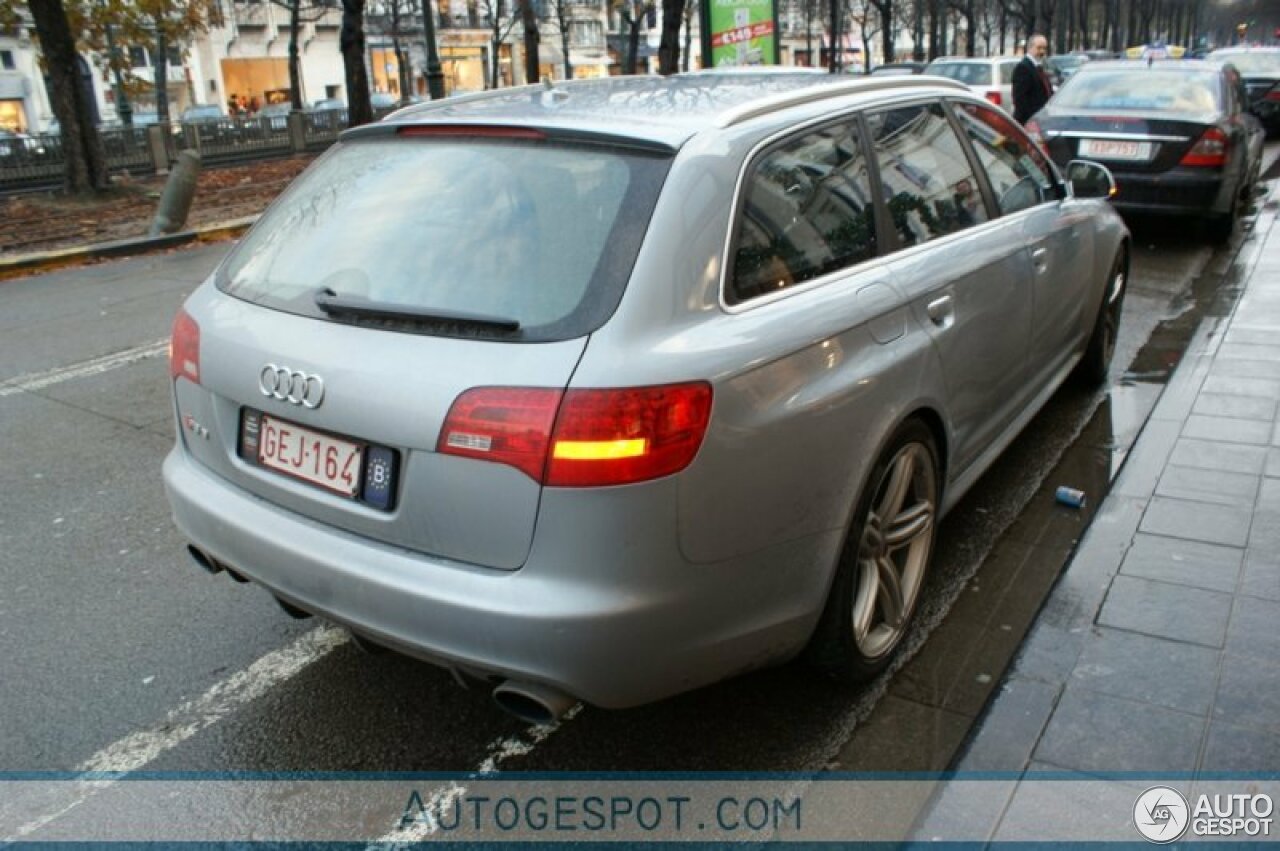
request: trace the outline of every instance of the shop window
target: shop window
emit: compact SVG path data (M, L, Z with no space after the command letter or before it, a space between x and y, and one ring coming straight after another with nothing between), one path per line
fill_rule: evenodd
M4 70L14 70L16 66L14 55L12 51L8 50L0 50L0 67Z

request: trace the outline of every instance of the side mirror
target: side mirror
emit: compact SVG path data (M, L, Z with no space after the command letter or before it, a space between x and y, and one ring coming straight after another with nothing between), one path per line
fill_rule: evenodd
M1073 196L1079 198L1109 198L1115 195L1117 190L1113 176L1105 166L1095 162L1083 160L1072 160L1066 166L1066 178L1072 189Z

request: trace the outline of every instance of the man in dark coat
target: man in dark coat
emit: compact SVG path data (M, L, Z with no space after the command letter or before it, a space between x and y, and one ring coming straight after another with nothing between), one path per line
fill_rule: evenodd
M1028 39L1025 57L1015 67L1012 77L1012 96L1014 108L1014 118L1020 123L1024 123L1045 106L1052 93L1052 88L1044 66L1044 61L1048 51L1047 39L1042 35L1036 34Z

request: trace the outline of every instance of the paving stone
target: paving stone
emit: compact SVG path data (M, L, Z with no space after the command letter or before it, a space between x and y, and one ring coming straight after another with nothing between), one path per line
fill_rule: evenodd
M1254 344L1229 341L1222 345L1219 351L1219 357L1230 359L1240 359L1262 361L1273 361L1280 362L1280 345Z
M1231 374L1226 361L1218 361L1202 386L1203 392L1251 396L1258 396L1270 399L1280 399L1280 381L1253 377L1237 377Z
M1179 499L1241 507L1252 507L1257 497L1260 477L1254 475L1171 465L1165 469L1156 490L1157 495Z
M1276 418L1277 401L1255 396L1244 396L1204 393L1197 398L1192 409L1194 414L1201 414L1212 416L1272 421Z
M1098 630L1087 642L1072 676L1073 681L1091 690L1115 696L1129 698L1193 714L1209 714L1220 655L1219 650L1172 640L1108 629Z
M1240 584L1240 593L1248 596L1280 601L1280 563L1274 551L1251 551L1246 552L1244 564L1243 577Z
M1007 680L993 700L972 736L971 743L955 767L961 771L1020 771L1027 765L1041 734L1051 715L1061 690L1058 686L1014 676Z
M1121 568L1121 574L1228 593L1235 592L1239 579L1244 552L1236 548L1156 535L1137 534Z
M1063 695L1034 754L1035 758L1069 769L1093 772L1136 771L1194 771L1205 722L1203 718L1137 701L1100 694L1073 683Z
M1139 528L1143 532L1232 546L1243 547L1248 543L1252 513L1246 508L1217 505L1156 496L1151 502Z
M1214 723L1222 722L1280 734L1280 663L1270 660L1243 657L1228 654L1223 658L1219 683L1213 709Z
M1119 476L1113 486L1103 507L1104 511L1112 499L1119 496L1138 498L1146 498L1151 496L1178 440L1185 414L1169 421L1149 420L1138 441L1128 455Z
M1225 359L1217 358L1209 370L1209 377L1218 376L1233 379L1243 379L1274 380L1280 373L1280 365L1273 361L1265 360L1233 359Z
M1232 611L1225 644L1229 654L1274 661L1280 658L1280 602L1243 596L1236 598Z
M1182 433L1185 437L1236 443L1263 445L1270 443L1273 426L1270 422L1221 416L1210 416L1194 413L1185 423Z
M1098 618L1099 625L1218 648L1223 646L1232 610L1232 596L1227 594L1120 575L1116 577Z
M837 759L841 771L942 771L949 765L972 724L972 718L888 695L880 703L868 722L857 727L853 736L842 748Z
M1210 725L1208 744L1201 768L1208 771L1253 772L1274 772L1280 763L1280 734L1266 733L1253 729L1215 722Z
M1252 474L1259 474L1263 468L1267 451L1264 447L1248 445L1223 443L1186 438L1182 438L1177 441L1169 458L1169 463L1177 465Z
M1280 449L1273 448L1268 450L1265 461L1264 475L1268 477L1280 477Z

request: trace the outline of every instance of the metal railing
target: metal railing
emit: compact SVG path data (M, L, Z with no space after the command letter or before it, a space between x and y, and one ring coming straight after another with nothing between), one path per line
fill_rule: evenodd
M114 174L148 175L165 170L181 150L190 149L198 152L204 165L227 165L306 152L319 152L330 146L348 125L348 112L343 108L303 112L301 118L301 148L291 134L288 115L255 116L202 122L174 123L160 128L162 145L153 145L149 133L158 125L103 128L99 130L109 171ZM0 193L58 188L63 180L65 164L60 135L0 137ZM380 119L396 108L375 109L375 119Z

